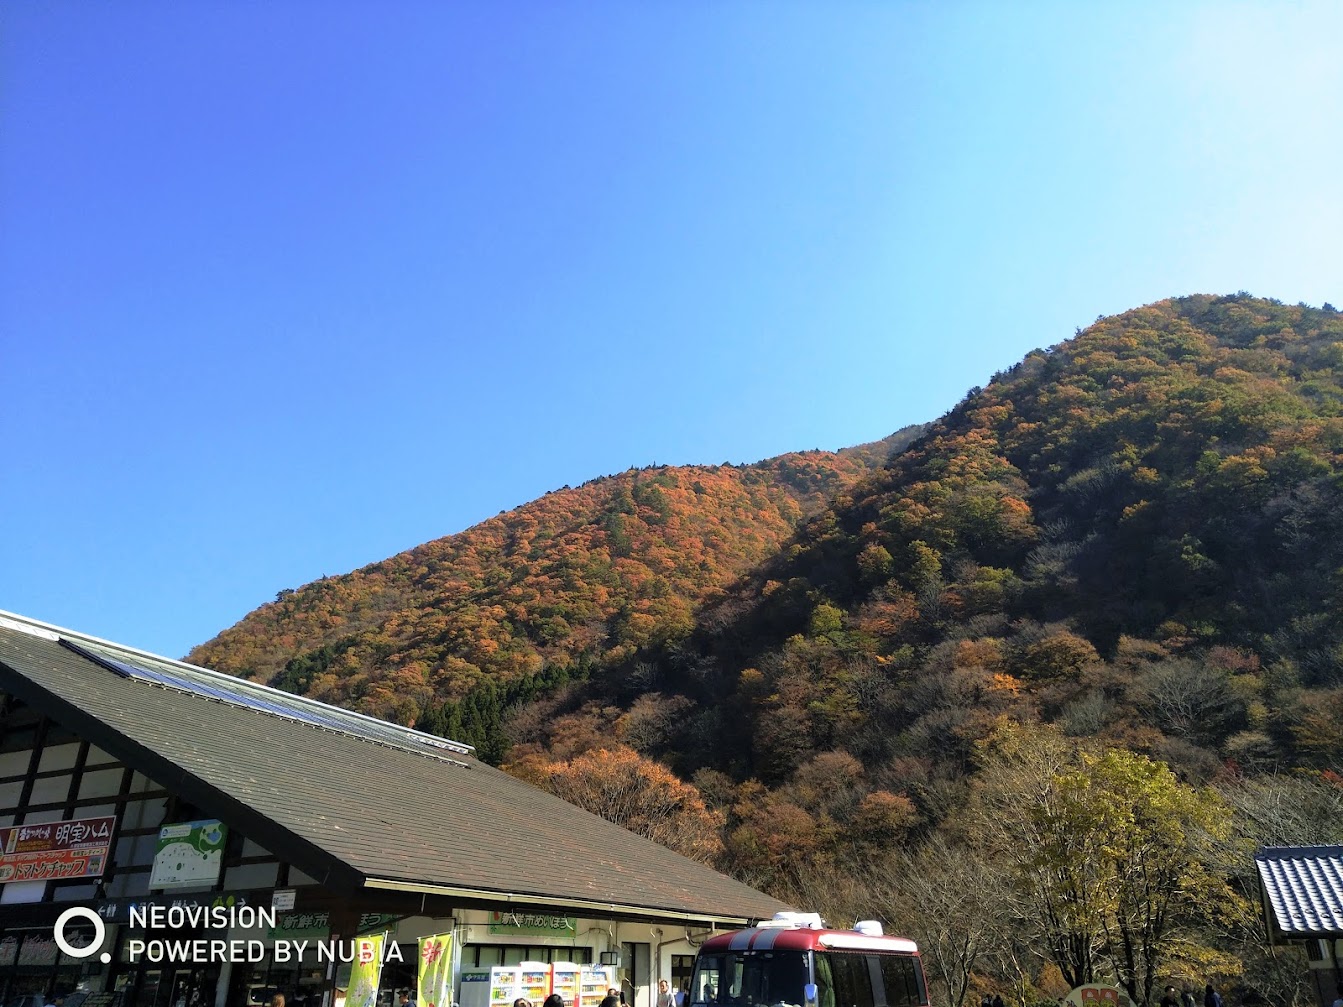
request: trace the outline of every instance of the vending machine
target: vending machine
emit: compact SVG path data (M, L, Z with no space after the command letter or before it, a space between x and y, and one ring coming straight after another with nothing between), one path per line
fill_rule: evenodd
M570 962L554 962L551 966L551 992L560 995L563 999L565 1007L581 1007L578 1003L580 984L581 968L578 964Z
M577 1000L576 1007L599 1007L602 999L607 995L607 991L613 984L613 974L605 967L584 966L581 970L579 995Z
M517 995L525 998L535 1007L541 1007L542 1003L551 991L551 967L549 963L530 961L524 961L518 967L519 978Z
M521 967L513 966L495 966L490 969L490 989L489 1007L511 1007L516 998L523 995L520 990L521 980Z

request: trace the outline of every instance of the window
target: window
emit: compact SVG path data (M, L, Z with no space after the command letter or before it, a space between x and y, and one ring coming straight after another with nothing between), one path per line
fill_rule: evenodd
M876 956L885 989L885 1003L890 1007L912 1007L926 1003L926 993L919 961L911 956L885 954Z
M719 955L701 956L697 963L691 990L691 1003L730 1004L739 1007L759 1007L780 1004L801 1005L807 977L805 953L800 951L776 952L729 952Z
M819 1007L871 1007L874 1003L872 977L869 961L870 955L818 952L815 955L815 970Z
M487 968L493 966L518 964L523 961L558 962L570 962L581 965L590 965L593 959L591 947L556 947L536 945L480 945L471 944L462 946L462 966Z

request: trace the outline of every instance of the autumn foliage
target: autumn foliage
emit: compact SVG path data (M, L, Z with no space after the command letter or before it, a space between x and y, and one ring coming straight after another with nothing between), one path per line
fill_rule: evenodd
M666 768L624 746L591 750L570 760L554 761L530 755L506 767L510 772L578 806L693 859L713 864L722 852L719 834L723 816L707 808L698 790L675 777Z
M563 490L470 529L358 571L291 591L192 653L193 660L457 737L548 790L841 923L878 910L938 950L934 973L953 1004L992 978L1021 1004L1056 997L1060 983L1109 969L1140 1000L1159 982L1215 975L1278 1007L1291 1007L1300 994L1239 914L1255 883L1243 850L1261 842L1343 842L1343 619L1343 314L1238 295L1180 297L1100 320L1065 343L1032 352L926 428L858 453L788 455L757 465L647 469ZM1191 898L1156 919L1148 896L1104 904L1074 932L1011 923L1049 913L1051 892L1032 891L1021 838L1044 826L1035 850L1081 891L1114 892L1135 856ZM1197 864L1184 858L1185 842L1128 847L1138 822L1201 837ZM1003 744L1007 740L1058 764L1007 772ZM1094 878L1071 852L1089 843L1120 853ZM1008 814L1048 800L1057 815L1044 823Z
M813 451L785 455L755 465L637 469L561 490L451 536L428 543L359 570L286 591L187 656L194 662L406 724L462 700L483 685L506 687L545 672L550 685L629 658L640 649L680 639L692 631L695 610L777 549L800 521L914 435L911 430L880 443L838 453Z

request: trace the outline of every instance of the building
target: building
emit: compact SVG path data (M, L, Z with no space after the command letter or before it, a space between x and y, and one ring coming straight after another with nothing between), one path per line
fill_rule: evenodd
M471 748L210 671L0 611L0 1004L30 1007L14 997L73 993L65 1007L250 1007L279 990L304 1007L340 1007L349 965L312 954L363 933L384 932L403 960L385 963L377 1007L391 1007L393 990L414 987L417 938L452 931L461 1007L489 1007L489 967L532 962L602 966L633 1007L649 1007L658 979L684 981L697 943L713 931L741 927L787 907L774 899L513 778L473 757ZM99 953L75 958L58 948L52 928L72 906L93 910L62 930L77 951L105 930ZM218 940L228 953L198 944L190 961L152 961L145 948L187 939ZM258 960L239 960L233 940ZM292 956L299 940L310 942L299 959Z
M1327 1007L1343 995L1343 870L1343 846L1314 846L1310 847L1267 847L1258 851L1255 858L1259 876L1264 918L1270 942L1298 942L1304 944L1318 1003Z

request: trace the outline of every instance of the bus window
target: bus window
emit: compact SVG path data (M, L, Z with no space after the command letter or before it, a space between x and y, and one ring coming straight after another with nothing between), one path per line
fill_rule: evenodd
M918 1007L928 1002L921 972L915 957L889 954L876 956L885 989L885 1004L889 1007Z
M815 956L815 973L818 990L818 1007L874 1007L872 976L867 955L847 953L817 952Z
M814 957L814 979L817 989L817 1007L835 1007L834 984L828 955L817 953Z
M692 983L691 1007L730 1005L734 1007L775 1007L779 1005L802 1006L803 990L808 980L805 951L757 952L750 951L736 952L730 951L714 955L701 954L696 962Z

